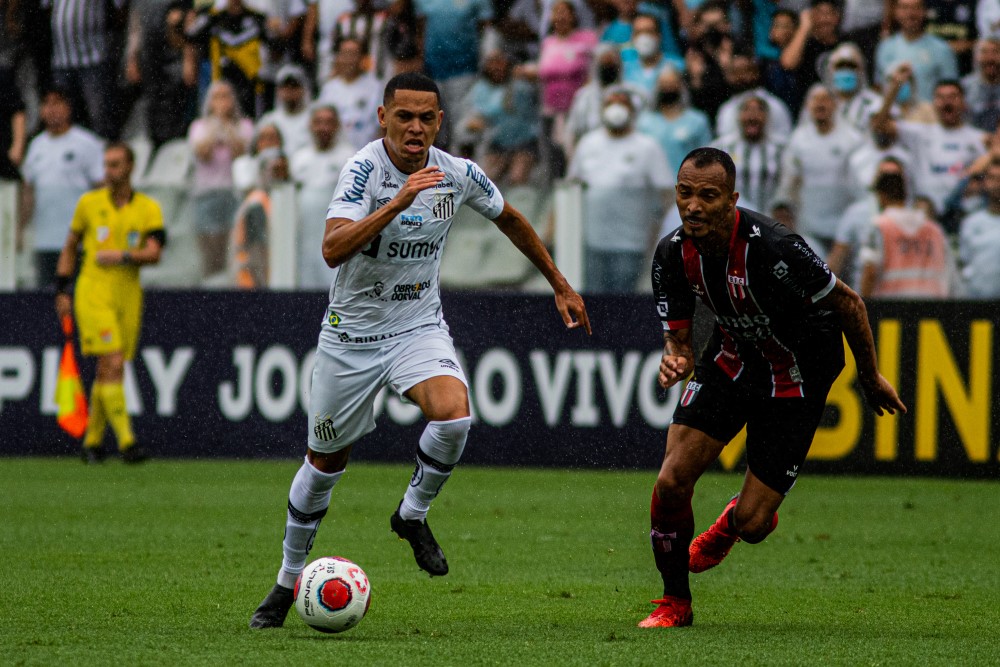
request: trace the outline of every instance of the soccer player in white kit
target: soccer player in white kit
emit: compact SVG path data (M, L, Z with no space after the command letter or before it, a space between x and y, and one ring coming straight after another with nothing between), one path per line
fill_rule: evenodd
M428 423L419 441L415 471L389 526L411 545L418 566L433 576L447 574L448 564L426 521L427 510L461 457L471 422L467 383L442 314L438 281L441 256L450 225L460 205L467 204L490 220L531 260L553 287L557 309L567 327L591 330L584 303L559 271L525 217L503 200L498 190L474 162L454 157L432 146L443 121L438 86L424 74L398 74L387 83L377 119L386 136L363 147L343 169L328 211L322 250L327 264L335 270L317 351L310 402L307 457L291 484L283 548L283 560L275 585L250 619L250 628L281 627L293 600L293 586L304 566L318 526L327 511L333 487L344 473L353 442L374 429L373 405L377 392L387 385L420 407Z

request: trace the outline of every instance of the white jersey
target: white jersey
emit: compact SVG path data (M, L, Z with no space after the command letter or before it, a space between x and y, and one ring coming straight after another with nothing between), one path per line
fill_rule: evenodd
M472 161L458 158L431 146L426 166L439 166L445 178L434 187L419 193L409 208L393 219L367 247L336 269L330 289L330 302L320 336L320 347L375 347L400 334L429 324L447 329L442 314L439 289L439 274L442 254L449 229L460 206L466 204L488 219L495 219L504 208L504 201L498 189ZM391 163L382 140L376 140L363 148L344 166L326 217L358 221L389 203L409 177Z
M948 129L939 124L925 124L902 121L897 121L899 140L916 158L914 173L917 194L930 198L939 214L943 212L946 200L963 178L967 167L987 150L985 142L986 135L981 131L968 125Z

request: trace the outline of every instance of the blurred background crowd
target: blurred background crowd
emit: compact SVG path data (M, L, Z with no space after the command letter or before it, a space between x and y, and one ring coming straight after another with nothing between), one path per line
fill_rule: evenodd
M567 241L555 232L555 220L576 217L585 292L628 292L647 289L647 261L658 237L680 222L672 209L674 176L684 154L711 143L734 157L741 205L772 215L807 238L842 278L866 296L892 298L998 298L1000 282L1000 0L19 0L0 0L0 178L17 191L18 287L48 287L78 197L103 179L102 142L124 138L136 151L135 183L162 203L170 244L162 266L149 270L153 285L264 288L273 283L268 256L277 239L294 234L294 277L284 286L325 290L330 278L319 251L327 205L341 168L359 148L380 135L376 115L385 80L400 71L423 70L440 84L446 122L437 144L455 154L475 159L528 216L551 247ZM462 220L449 242L456 262L443 269L442 282L458 286L507 285L527 288L528 270L506 255L499 257L478 222ZM575 207L552 195L561 188L576 194Z

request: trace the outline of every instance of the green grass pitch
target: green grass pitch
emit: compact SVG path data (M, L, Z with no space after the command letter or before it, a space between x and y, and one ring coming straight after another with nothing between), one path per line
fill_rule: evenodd
M636 627L661 589L648 544L648 500L655 473L460 467L431 512L431 522L452 566L448 577L431 579L417 569L408 546L389 533L388 520L409 478L409 466L353 464L337 489L311 556L342 555L362 564L371 579L374 597L369 614L358 627L342 635L324 635L307 628L292 610L283 629L250 632L248 617L272 584L280 557L287 488L299 462L155 461L133 468L112 460L97 468L67 459L0 459L0 664L13 665L823 665L1000 665L1000 559L998 555L997 482L804 476L782 507L779 530L759 546L739 544L721 567L693 577L695 625L687 629L643 630ZM699 531L706 527L741 483L738 475L712 474L701 480L695 499Z

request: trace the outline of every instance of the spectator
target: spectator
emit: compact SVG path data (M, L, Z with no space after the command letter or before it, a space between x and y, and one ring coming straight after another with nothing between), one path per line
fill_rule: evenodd
M916 95L929 102L938 81L956 79L959 74L955 55L946 42L926 32L926 10L923 0L896 0L893 14L900 30L884 40L879 44L876 55L876 81L885 86L891 71L901 63L908 63L912 69Z
M878 200L874 192L875 183L882 174L902 174L906 183L907 177L904 162L893 156L885 156L877 165L865 191L859 199L846 208L839 222L833 246L827 258L827 264L832 272L857 291L861 291L861 266L858 261L858 252L868 240L879 212Z
M928 197L941 215L948 215L946 201L962 180L965 170L977 158L986 152L986 135L979 130L967 125L964 120L966 109L962 87L958 81L942 81L935 86L933 103L938 120L933 125L891 120L891 103L902 86L913 80L913 71L907 66L900 67L887 84L882 107L871 121L874 132L898 132L900 143L915 156L914 178L916 194ZM944 223L947 228L955 230L954 221L948 220Z
M342 128L349 143L358 150L378 136L377 109L381 102L382 85L371 72L365 72L362 67L364 55L361 43L352 39L344 39L338 44L333 77L323 84L319 96L319 102L337 107Z
M927 15L926 31L930 34L936 36L947 42L956 57L959 71L964 74L972 70L972 56L977 34L975 10L976 0L925 0Z
M837 123L836 104L833 94L821 85L816 83L805 99L808 118L793 132L783 159L781 193L778 198L794 205L798 225L797 232L808 239L811 247L824 258L831 248L840 216L854 194L849 168L849 155L862 143L862 137L851 125Z
M412 0L397 0L390 5L386 22L383 28L383 32L386 51L392 60L392 68L388 77L404 72L421 71L423 64L416 12Z
M586 80L597 38L593 31L580 28L575 7L569 0L556 0L551 7L551 33L543 38L536 72L541 85L541 110L543 126L543 137L550 139L543 148L551 171L554 175L561 175L565 169L566 154L572 142L565 131L566 120L574 95L583 85ZM530 74L531 68L523 68Z
M187 3L182 0L171 0L163 9L158 18L142 31L135 65L147 99L146 114L147 131L155 149L171 140L184 138L195 113L195 87L185 80L184 69L185 40L183 27Z
M926 124L932 124L938 121L932 104L916 94L916 83L911 77L900 86L894 103L898 108L899 118L910 122ZM902 63L893 70L891 76L895 76L895 72L909 67L908 63ZM883 85L883 91L887 87Z
M849 156L849 169L857 196L861 196L870 190L879 163L887 158L892 158L904 165L914 165L914 155L898 141L898 136L894 131L884 132L875 132L870 129L865 135L865 141ZM913 187L908 187L909 192L913 191Z
M265 17L265 42L261 46L261 66L258 75L263 85L258 117L261 111L270 111L276 101L274 91L279 70L285 65L301 61L301 45L308 0L249 0L247 5ZM229 0L216 0L217 5L222 5Z
M22 168L23 179L20 237L29 221L33 229L37 287L43 288L51 285L56 273L56 265L79 198L102 181L104 173L102 140L94 134L72 123L72 101L69 93L53 87L41 97L40 115L44 131L31 140Z
M423 41L422 48L425 72L439 85L444 119L437 141L439 146L447 149L451 142L452 124L463 116L461 102L471 86L479 69L479 58L481 35L494 17L492 3L488 0L414 0ZM342 121L347 125L348 121L340 108ZM376 99L381 99L381 88L376 93Z
M303 60L311 72L315 72L317 85L321 84L331 77L335 48L333 38L336 23L340 16L354 8L354 0L307 0L307 9L304 21L301 49ZM397 0L397 4L404 2L410 3L410 0ZM417 24L414 16L412 26Z
M795 106L798 102L794 73L781 66L780 53L789 45L796 34L799 24L799 15L795 12L788 10L778 10L772 15L769 37L770 42L776 55L772 56L760 56L761 81L764 88L780 99L788 107Z
M382 80L390 72L383 46L383 31L387 15L385 11L377 10L375 0L355 0L355 5L352 11L347 12L338 17L334 30L334 47L345 39L353 39L360 43L365 56L362 66L363 71L372 72L376 78Z
M1000 1L996 0L978 0L975 13L976 17L977 31L979 38L983 39L988 38L1000 39Z
M635 111L631 94L622 89L611 89L606 96L602 116L604 127L589 132L580 140L567 176L584 184L584 212L585 284L587 291L598 293L630 293L634 291L649 250L653 248L674 182L673 173L655 140L633 130Z
M278 72L276 77L275 108L260 118L257 124L258 128L272 123L279 129L284 140L284 149L291 154L310 143L309 130L309 106L311 102L307 77L303 69L297 65L284 65Z
M864 62L868 64L865 74L870 81L874 75L873 65L877 46L883 34L888 34L888 25L885 0L846 0L843 4L843 17L840 28L844 41L856 44L861 51Z
M968 216L962 221L959 236L959 258L961 263L966 295L975 299L1000 299L1000 160L991 159L986 171L983 183L987 201L987 207Z
M790 110L797 116L801 108L807 91L820 80L821 65L826 54L835 48L840 40L839 26L841 17L840 6L836 0L810 0L810 8L801 12L798 29L790 42L782 51L779 62L784 69L792 74L796 91Z
M528 182L535 159L538 128L538 111L535 86L527 81L513 76L511 64L504 52L498 50L488 54L484 61L483 74L473 86L463 104L467 115L460 122L456 137L460 146L475 144L475 149L464 152L482 165L489 179L499 184L503 180L512 185L522 185Z
M854 43L843 43L831 52L824 69L824 83L836 95L838 119L855 127L859 132L866 133L870 125L870 119L881 105L881 96L869 87L865 61L860 49Z
M782 156L786 145L781 136L775 137L767 132L769 105L764 98L750 95L743 100L739 110L739 131L719 138L713 145L731 155L737 169L735 187L740 196L740 203L743 207L768 214L772 209L781 179Z
M225 81L215 81L208 90L202 116L193 122L188 132L188 141L195 157L192 199L202 258L203 276L212 276L224 270L226 259L226 247L233 216L238 204L233 188L233 161L247 151L253 135L253 124L243 117L232 86Z
M708 0L695 11L688 35L688 46L685 52L685 69L693 105L706 113L710 119L714 123L720 107L731 94L725 73L729 66L734 48L730 25L726 12L726 3L719 0Z
M324 289L328 287L332 276L331 271L322 256L321 243L325 230L327 209L330 202L330 192L335 188L341 169L354 155L356 149L342 138L338 114L335 107L328 105L313 105L310 116L311 145L301 148L292 155L290 165L292 178L300 187L297 197L299 211L298 250L298 276L297 287L304 289Z
M90 0L41 0L42 7L51 10L52 58L52 83L67 92L75 104L83 103L87 119L86 125L99 135L107 139L116 139L121 129L115 125L114 103L117 90L115 84L115 69L117 61L113 58L116 26L120 33L125 24L127 0L110 0L106 2L94 2Z
M977 41L975 52L975 70L960 81L966 94L971 124L979 129L989 133L994 132L1000 123L1000 38L988 38Z
M600 42L595 49L593 60L588 82L575 93L566 124L566 135L574 148L585 132L602 127L601 115L605 93L612 86L625 88L632 94L634 99L642 101L635 106L644 106L646 98L642 91L634 86L622 84L622 64L619 51L614 45Z
M788 137L794 129L791 112L781 99L772 94L760 85L759 65L750 55L743 53L733 54L726 72L726 81L733 94L719 109L716 121L716 136L720 137L736 133L738 129L738 113L742 102L749 97L759 97L766 101L769 108L767 134L772 137Z
M955 279L954 261L943 230L920 210L906 205L907 196L904 177L899 173L881 173L875 181L874 188L880 213L859 256L862 267L861 294L863 298L923 299L946 298L951 294L951 286Z
M612 0L608 3L613 9L615 14L613 19L608 23L601 35L602 42L616 45L620 48L632 40L633 22L639 12L639 0Z
M675 172L685 156L695 148L707 145L712 142L712 134L707 116L703 112L689 107L689 96L681 75L671 64L660 71L653 97L653 109L640 113L637 125L638 131L648 135L657 140L667 158L671 171Z
M545 9L543 0L515 0L506 14L497 22L496 27L502 38L504 52L510 57L512 61L518 64L531 61L537 61L543 32L541 28Z
M259 129L251 150L258 172L244 194L243 200L235 214L230 247L232 255L230 265L234 286L241 289L257 289L268 286L269 272L269 243L271 214L270 188L276 183L288 180L289 174L288 160L282 150L282 136L276 125L264 125Z
M658 76L668 67L682 68L685 62L678 56L666 57L662 49L662 26L655 16L640 13L633 21L631 42L622 48L621 55L623 66L623 80L638 87L644 91L647 98L652 98Z
M19 181L21 177L19 170L24 160L27 142L27 131L26 108L18 89L14 84L14 78L12 72L8 78L5 73L0 73L0 85L6 92L0 99L0 184L4 181Z
M224 8L211 7L200 11L195 19L187 28L186 34L192 43L186 51L187 66L189 70L195 69L191 62L197 57L195 47L207 48L212 81L226 80L234 92L243 116L257 118L264 88L261 72L263 52L268 36L265 16L247 8L242 0L226 0Z

